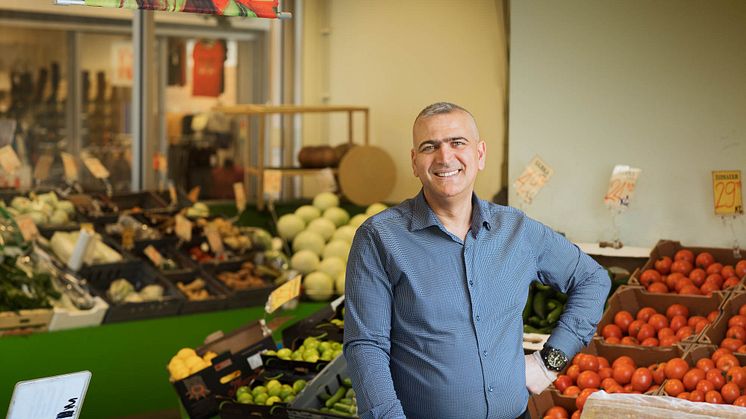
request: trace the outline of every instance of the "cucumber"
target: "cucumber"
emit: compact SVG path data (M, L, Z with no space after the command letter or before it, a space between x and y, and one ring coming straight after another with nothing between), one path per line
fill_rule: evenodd
M356 406L339 403L335 403L331 409L336 410L347 413L347 414L351 414L355 413L356 409L355 407Z
M546 318L546 313L547 315L546 308L547 310L546 303L547 294L545 291L541 291L535 295L532 303L533 309L534 314L542 318Z
M548 314L546 319L550 325L552 325L556 323L559 319L564 307L563 305L560 305L557 307Z
M342 399L347 389L345 387L341 387L325 402L325 406L330 408L341 399Z
M349 377L342 380L342 384L346 387L350 388L352 387L352 383L350 378Z

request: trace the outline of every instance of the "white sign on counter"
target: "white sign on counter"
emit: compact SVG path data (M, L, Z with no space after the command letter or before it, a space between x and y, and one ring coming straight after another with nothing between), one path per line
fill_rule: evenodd
M18 382L15 387L11 400L7 418L12 419L45 418L68 418L75 419L79 417L91 377L91 371L83 371L69 374Z

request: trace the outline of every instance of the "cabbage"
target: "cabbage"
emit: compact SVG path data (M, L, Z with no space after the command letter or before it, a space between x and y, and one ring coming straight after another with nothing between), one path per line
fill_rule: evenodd
M348 225L351 226L356 229L366 221L368 217L368 215L364 214L358 214L354 216L353 216Z
M304 230L306 225L302 218L294 214L287 214L282 216L278 219L277 226L278 235L282 238L286 240L293 240L297 234Z
M306 295L311 299L315 301L324 301L330 299L333 294L334 288L334 283L333 279L323 272L316 271L304 276L303 285Z
M349 213L345 210L341 208L337 207L330 207L323 212L323 217L330 220L334 223L337 228L346 224L347 224L350 218Z
M164 290L162 286L157 284L152 284L144 287L140 290L139 294L143 301L154 301L159 300L162 298Z
M312 231L303 231L296 236L292 243L293 251L297 252L301 250L310 250L320 256L324 249L325 241L321 235Z
M324 247L323 251L323 255L324 259L332 257L336 257L341 259L347 261L350 248L350 243L342 240L333 240Z
M346 267L346 263L343 259L336 257L328 257L324 258L318 266L318 270L327 274L332 278L336 278L341 273L345 271Z
M379 203L374 203L369 206L366 210L366 215L371 216L372 216L388 208L385 204Z
M62 200L57 202L56 209L61 210L67 213L69 217L73 216L75 212L74 204L70 201L64 200Z
M317 269L319 265L319 258L316 253L309 250L302 250L293 255L290 262L292 269L299 271L303 274L307 274Z
M325 242L329 240L335 232L336 228L335 224L327 218L317 218L310 223L305 231L312 231L319 234L323 238Z
M332 240L342 240L347 242L352 243L356 230L355 227L349 225L345 225L338 228L332 236Z
M21 212L25 212L29 206L30 206L31 202L28 198L22 196L18 196L13 198L10 205L17 210Z
M66 212L62 210L58 209L54 211L52 215L49 219L49 223L53 225L60 225L65 224L69 221L67 212Z
M313 220L317 218L321 217L321 211L317 208L311 205L304 205L295 210L295 215L296 215L303 219L305 223L309 223Z
M133 286L128 280L123 278L119 278L111 282L111 283L107 291L107 294L113 303L117 303L124 302L128 295L133 294L135 291Z
M317 208L321 211L325 211L327 208L334 207L339 205L339 201L338 197L334 194L330 192L322 192L314 197L313 202L313 206Z

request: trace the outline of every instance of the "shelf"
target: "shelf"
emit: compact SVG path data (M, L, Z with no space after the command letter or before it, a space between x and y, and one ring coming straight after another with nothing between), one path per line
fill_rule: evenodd
M312 168L290 167L278 167L266 166L262 169L265 171L270 170L275 170L281 172L282 175L286 175L290 176L295 175L311 175L320 173L327 170L331 170L333 174L337 174L338 169L333 167L321 168ZM249 167L245 170L252 175L259 175L259 169L255 167Z

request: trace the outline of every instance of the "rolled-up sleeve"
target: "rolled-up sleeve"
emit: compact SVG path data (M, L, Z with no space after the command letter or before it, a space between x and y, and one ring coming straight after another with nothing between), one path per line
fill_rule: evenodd
M571 358L591 341L603 312L604 304L610 288L610 279L605 269L576 246L562 236L544 225L537 223L542 233L538 236L542 239L534 247L539 250L536 256L537 270L540 281L568 295L568 299L563 312L547 343L551 346L561 350Z
M346 269L344 355L348 364L348 370L355 390L361 418L403 418L404 414L399 400L396 395L390 370L390 338L393 298L393 287L385 268L382 244L369 224L364 224L358 230L353 241Z

